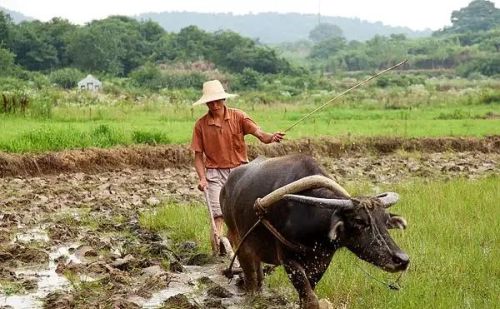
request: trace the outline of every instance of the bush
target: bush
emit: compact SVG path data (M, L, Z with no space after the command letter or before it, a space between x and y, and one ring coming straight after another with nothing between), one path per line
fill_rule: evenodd
M201 89L203 84L208 78L203 74L194 72L192 73L185 73L179 74L175 73L171 74L163 74L163 84L164 88L175 89L183 89L188 88Z
M480 102L484 104L500 103L500 91L486 91L482 93L479 99Z
M29 105L30 101L29 96L25 93L19 93L21 92L13 93L5 92L0 94L0 113L9 114L14 114L19 113L24 114Z
M259 89L260 84L262 79L260 74L256 71L250 68L245 68L241 74L237 75L232 84L232 88L235 90L254 90Z
M114 130L107 125L101 124L92 131L91 134L92 143L100 147L106 147L113 146L119 144L123 140L123 136L122 136L115 130Z
M49 76L49 80L53 83L65 89L71 89L76 87L78 83L84 76L82 72L77 69L73 68L64 68L51 72Z
M12 74L12 73L16 68L14 63L15 55L15 54L6 49L0 47L0 67L2 68L0 71L0 75L6 76Z
M43 118L48 119L52 117L53 102L52 101L49 97L43 96L45 97L40 97L36 99L34 99L30 105L30 115L35 118Z
M161 132L154 132L138 131L134 131L133 134L133 139L134 143L143 144L153 145L162 144L168 144L171 142L167 135Z
M138 86L153 90L158 90L162 88L163 84L162 75L160 69L154 65L149 63L135 70L129 74L132 79Z
M457 71L461 76L468 77L475 73L479 73L485 76L491 76L500 75L500 55L496 54L497 55L487 55L476 58L468 61L464 63L457 67Z
M148 64L130 73L130 76L137 86L146 88L152 90L159 90L163 88L174 89L178 89L193 88L200 89L202 85L207 79L206 75L196 72L184 72L180 73L174 72L163 72L153 64Z

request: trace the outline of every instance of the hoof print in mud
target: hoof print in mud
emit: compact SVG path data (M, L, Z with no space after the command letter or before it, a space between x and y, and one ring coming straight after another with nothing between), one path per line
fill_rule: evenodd
M204 276L198 279L198 283L205 285L213 285L216 283L213 280L206 276Z
M221 286L217 284L215 284L207 290L207 294L211 297L220 298L229 298L233 296L233 294L229 291Z
M227 307L223 305L221 300L219 299L206 299L204 302L205 309L206 308L212 308L223 309L227 308Z
M199 305L191 303L188 298L188 297L182 294L178 294L176 295L171 297L164 301L161 308L164 309L198 309L202 308Z
M214 262L214 258L211 256L207 254L203 253L199 253L194 255L190 258L189 259L186 264L189 265L204 266L202 265L210 264Z
M176 273L180 273L184 272L184 268L181 263L177 261L174 261L170 263L169 267L170 271Z
M44 308L53 308L57 309L68 308L72 308L74 304L74 299L73 295L64 293L62 292L56 291L50 293L45 297L44 302Z

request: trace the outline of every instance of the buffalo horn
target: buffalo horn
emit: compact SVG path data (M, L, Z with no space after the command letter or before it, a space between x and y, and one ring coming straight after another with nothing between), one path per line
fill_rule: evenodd
M354 206L353 202L349 199L335 199L321 198L299 195L287 194L285 195L284 195L283 199L296 201L301 203L312 204L320 206L333 206L349 208L355 207Z
M337 183L333 180L327 177L320 175L314 175L305 177L286 185L275 190L259 200L260 206L264 208L269 206L277 202L282 199L284 195L288 194L292 194L306 190L311 189L324 187L346 198L350 198L349 193Z
M399 195L397 193L393 192L384 192L386 193L382 193L376 196L384 206L386 208L388 208L393 205L397 203L399 199Z

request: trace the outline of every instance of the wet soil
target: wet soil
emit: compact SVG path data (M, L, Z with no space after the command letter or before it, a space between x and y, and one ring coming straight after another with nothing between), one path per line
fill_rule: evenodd
M145 229L138 223L138 213L154 208L165 200L202 205L202 194L196 190L196 174L191 165L191 153L183 146L100 149L31 155L0 154L0 267L0 305L16 308L84 308L103 307L126 308L268 308L297 307L296 303L291 299L268 292L256 298L245 297L233 280L230 284L221 274L228 260L209 258L196 250L196 243L175 244L155 233ZM500 137L489 137L482 139L463 139L365 140L365 144L357 142L337 142L330 139L286 143L279 145L250 147L251 158L261 154L272 156L296 152L312 154L339 183L368 182L374 186L399 183L415 179L433 180L460 177L474 179L500 173ZM174 246L178 248L192 248L189 254L175 254Z
M160 169L169 168L185 168L192 165L192 154L187 145L165 145L163 146L140 146L105 149L92 149L76 150L38 154L26 154L22 155L0 152L0 177L15 176L35 176L48 174L71 173L79 172L94 173L132 168ZM250 159L263 155L270 157L296 153L305 153L320 157L338 158L351 154L389 154L401 151L428 153L443 152L447 151L462 152L500 153L500 135L496 135L483 138L413 138L409 139L397 138L372 138L342 139L326 138L285 141L281 144L263 145L249 145L249 155Z

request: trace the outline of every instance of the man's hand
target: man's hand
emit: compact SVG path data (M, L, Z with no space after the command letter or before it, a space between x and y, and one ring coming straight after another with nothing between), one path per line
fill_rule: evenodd
M271 142L274 142L279 143L284 139L285 133L280 132L276 132L274 133L273 133L271 138Z
M205 191L206 187L207 189L208 183L206 179L206 178L204 178L200 180L198 185L198 189L201 191Z
M270 144L271 143L276 142L278 143L282 141L285 135L285 133L279 132L272 133L267 133L259 129L254 133L251 133L256 137L262 142L266 144Z

